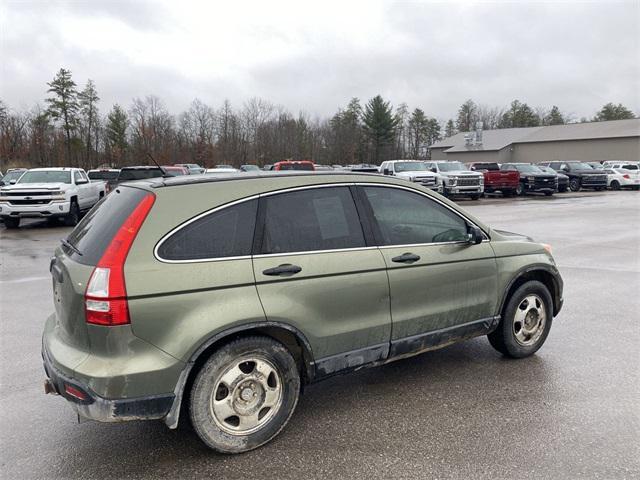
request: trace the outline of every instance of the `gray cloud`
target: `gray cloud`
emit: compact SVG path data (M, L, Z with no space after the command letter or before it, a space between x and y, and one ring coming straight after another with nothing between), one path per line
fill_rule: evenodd
M329 15L322 16L313 28L293 28L292 18L247 20L234 14L212 15L210 24L198 22L199 9L189 5L104 1L96 2L8 2L2 27L0 97L12 107L23 108L44 99L47 83L62 65L71 69L79 85L91 78L97 83L104 112L115 102L128 106L132 98L152 93L163 98L171 110L180 111L195 97L218 106L226 97L236 104L256 95L296 111L302 109L312 114L329 115L355 95L365 100L379 92L395 104L406 102L444 120L454 115L458 105L468 98L493 106L504 106L517 97L535 107L556 104L576 117L591 116L605 101L621 102L640 113L640 52L637 22L640 11L638 2L604 3L478 3L472 4L388 3L375 12L343 12L338 5L326 5L337 15L351 15L343 25L354 22L354 32L337 30ZM213 31L225 27L224 39L210 40ZM272 55L262 53L266 41L275 45ZM300 18L317 14L299 9ZM131 39L131 43L121 44L122 36ZM366 28L356 22L372 22ZM96 27L87 32L86 24Z

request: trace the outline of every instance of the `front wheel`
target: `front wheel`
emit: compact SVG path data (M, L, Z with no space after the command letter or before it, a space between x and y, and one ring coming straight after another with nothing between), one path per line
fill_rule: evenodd
M552 196L553 194L553 192L544 192L545 196Z
M282 344L267 337L253 336L235 340L216 351L206 362L196 377L191 391L190 414L193 426L201 440L212 449L224 453L242 453L259 447L274 438L287 424L297 404L300 388L300 377L295 360Z
M570 180L569 187L571 191L576 192L580 191L581 187L580 181L578 178L574 178Z
M78 205L76 201L72 201L70 207L69 213L64 217L64 224L67 226L75 226L79 222L80 216L80 210Z
M518 196L523 196L525 192L525 190L523 184L520 183L516 188L515 193Z
M479 200L480 196L480 194L470 195L471 200Z
M19 228L20 220L20 218L5 217L4 220L5 227L8 229L15 229Z
M610 185L610 188L613 190L619 190L621 189L621 185L618 180L613 180Z
M544 343L551 328L553 316L553 305L551 295L545 285L537 281L528 281L521 286L511 295L505 308L499 325L488 337L490 343L495 349L506 356L514 358L523 358L534 354Z

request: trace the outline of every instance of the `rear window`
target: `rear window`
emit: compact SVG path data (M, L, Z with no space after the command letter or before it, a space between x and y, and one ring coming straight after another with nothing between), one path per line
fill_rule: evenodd
M631 164L625 164L627 165L622 165L621 169L622 168L628 170L632 170L636 171L639 169L638 166L639 165Z
M476 170L499 171L501 169L497 163L477 163L472 166Z
M221 209L197 219L181 228L160 244L157 254L159 258L172 261L199 260L250 255L253 241L253 237L256 220L257 200L252 200Z
M278 166L279 170L294 170L313 171L314 169L313 165L309 163L283 163Z
M150 168L146 169L122 169L118 177L118 181L125 181L146 179L150 178L163 177L163 172L158 168Z
M80 251L81 255L64 246L65 253L70 256L73 260L86 265L96 265L99 261L110 242L118 230L148 192L140 189L127 187L119 187L98 203L80 222L67 238L67 241Z
M118 178L119 172L117 171L91 171L87 173L90 180L114 180Z

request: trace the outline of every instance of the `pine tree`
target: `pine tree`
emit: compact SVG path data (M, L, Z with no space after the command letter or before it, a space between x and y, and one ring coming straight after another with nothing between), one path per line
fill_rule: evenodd
M423 110L416 108L412 113L409 122L409 140L410 147L409 152L412 159L419 159L424 149L425 144L427 144L427 138L429 131L429 121Z
M107 144L112 153L112 158L116 159L116 164L120 164L123 157L128 148L127 131L129 127L129 121L126 111L117 104L115 104L107 117L107 122L105 127L106 141Z
M457 133L453 119L449 119L446 124L445 129L445 138L449 138Z
M100 100L93 81L89 79L84 89L78 95L80 111L82 116L86 150L85 157L87 166L91 167L92 141L92 136L95 136L95 132L98 122L98 113L97 102ZM95 144L93 148L98 147Z
M55 95L45 100L49 105L47 112L54 120L62 122L62 126L65 133L66 157L67 162L71 160L71 152L72 134L77 129L78 121L77 115L79 110L76 86L75 82L72 80L71 71L61 68L52 81L46 84L50 87L47 92Z
M617 106L612 103L606 103L596 115L593 120L596 121L605 121L614 120L631 119L636 118L633 112L620 103Z
M501 121L500 128L519 128L539 126L540 124L540 119L533 109L525 103L522 103L518 100L514 100L511 104L509 109L504 113Z
M561 125L566 123L565 119L558 107L554 105L548 115L543 120L544 125Z
M385 102L381 96L377 95L367 103L363 117L364 128L371 142L373 149L373 160L376 164L380 164L380 158L389 147L393 145L398 121L393 114L392 108L389 102Z
M477 106L474 101L470 99L463 103L458 111L456 123L457 130L460 132L469 132L475 128L475 124L477 120Z

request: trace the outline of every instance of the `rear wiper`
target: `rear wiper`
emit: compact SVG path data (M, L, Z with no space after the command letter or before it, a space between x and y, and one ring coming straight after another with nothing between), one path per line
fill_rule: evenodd
M61 244L71 250L78 255L81 256L83 255L81 251L67 240L63 238L63 239L60 240Z

